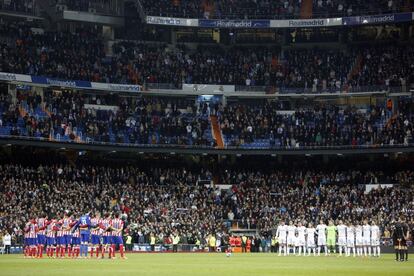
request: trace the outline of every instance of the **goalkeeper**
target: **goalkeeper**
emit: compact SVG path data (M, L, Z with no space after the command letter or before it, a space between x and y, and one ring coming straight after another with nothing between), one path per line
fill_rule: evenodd
M332 220L330 220L327 229L327 242L328 252L331 253L331 252L336 253L336 238L337 228L334 224Z

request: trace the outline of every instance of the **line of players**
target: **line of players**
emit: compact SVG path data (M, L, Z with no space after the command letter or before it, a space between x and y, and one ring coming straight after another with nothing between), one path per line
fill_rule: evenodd
M124 223L119 213L115 214L113 219L108 212L102 219L100 213L96 213L92 219L89 214L81 215L78 219L74 219L69 213L65 213L62 219L49 219L47 215L37 218L33 218L26 224L24 240L25 245L24 250L24 256L31 258L42 258L44 250L46 248L46 255L51 258L65 258L67 253L69 258L87 258L89 248L90 258L100 256L104 258L105 253L108 252L108 258L115 258L116 245L119 247L121 258L125 258L122 234Z
M315 228L311 222L305 227L305 223L299 222L296 227L291 220L287 226L283 220L277 228L276 236L279 243L279 257L283 251L284 256L289 255L291 251L295 254L311 255L311 254L320 256L322 248L326 257L332 252L336 254L336 246L338 246L339 255L342 256L343 252L346 257L350 257L352 252L353 257L360 256L369 256L380 257L380 230L374 221L369 225L366 219L362 225L354 225L350 222L345 224L340 220L336 226L333 221L329 221L328 226L321 220L319 225Z

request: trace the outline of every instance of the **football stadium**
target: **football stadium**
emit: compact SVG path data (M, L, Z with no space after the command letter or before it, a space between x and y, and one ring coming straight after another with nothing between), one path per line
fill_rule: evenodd
M0 0L0 275L241 275L414 275L414 109L414 0Z

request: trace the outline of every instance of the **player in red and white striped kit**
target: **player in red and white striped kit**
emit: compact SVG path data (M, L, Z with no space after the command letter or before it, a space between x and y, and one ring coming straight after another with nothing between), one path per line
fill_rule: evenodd
M50 220L52 221L48 221L48 224L46 228L46 253L48 257L53 257L54 251L55 251L56 237L57 226L56 225L56 220Z
M69 215L69 214L65 212L64 215L63 219L61 219L59 223L60 223L62 228L63 234L63 238L64 244L62 245L63 247L61 250L61 256L66 257L66 252L68 252L68 257L72 257L72 251L71 242L72 236L71 229L72 227L75 223Z
M112 224L112 220L109 213L107 213L106 215L105 213L105 218L101 220L101 224L100 226L103 231L102 238L101 257L102 258L104 258L105 251L109 249L109 258L111 258L112 254L112 246L111 248L112 240L112 235L111 230Z
M37 235L38 227L35 219L32 219L26 224L25 231L27 234L28 255L28 256L32 258L36 257L37 251Z
M56 237L56 256L57 258L61 257L61 259L64 255L65 247L65 232L63 227L62 226L62 222L63 221L59 220L56 225L57 226Z
M80 233L79 229L75 229L72 233L72 238L71 242L72 246L72 258L78 258L79 256L80 250L80 246L81 242Z
M102 219L99 212L96 212L95 217L91 219L92 228L91 229L91 240L90 253L90 257L93 258L94 249L96 252L96 258L100 257L99 256L101 241L101 236L103 232L102 228L101 230Z
M36 222L38 226L37 239L38 244L37 247L37 256L38 258L42 258L43 257L43 253L44 247L46 243L46 235L45 237L46 232L46 228L48 223L48 220L47 215L42 216L44 217L37 218Z
M120 246L119 247L121 258L126 259L124 255L124 247L123 243L122 232L124 227L124 223L122 219L120 217L120 213L117 213L112 221L112 258L115 258L115 253L116 245Z

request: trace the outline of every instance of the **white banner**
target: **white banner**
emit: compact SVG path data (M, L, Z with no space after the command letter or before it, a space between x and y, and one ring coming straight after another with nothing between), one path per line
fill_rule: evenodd
M91 87L92 89L103 90L112 91L131 92L139 92L142 90L140 85L131 85L121 84L107 83L103 83L91 82Z
M137 252L151 252L151 248L149 244L148 245L142 244L137 244L135 243L134 242L132 251ZM161 245L155 245L154 252L162 252L163 250L163 246Z
M394 184L366 184L365 187L365 193L369 193L371 190L381 188L379 187L384 188L392 188Z
M108 25L114 25L123 26L125 22L124 18L123 17L115 16L109 16L96 14L88 12L74 11L70 11L66 10L64 11L63 12L63 17L65 20L69 20L87 22L103 24Z
M235 85L219 85L201 84L183 84L182 90L188 92L200 92L208 94L208 93L215 92L235 92Z
M118 111L118 106L99 105L93 104L84 104L84 108L87 109L104 110L108 111L109 110L113 111L114 112Z
M319 27L334 26L338 26L342 25L342 18L327 18L323 19L308 19L286 20L271 20L270 25L271 28L296 28Z
M198 27L199 24L198 19L177 18L168 17L148 16L146 18L146 23L149 24L163 25L174 26L181 26L194 27Z
M31 77L30 75L26 75L18 74L8 73L0 72L0 80L11 81L29 82L30 84L32 81Z

